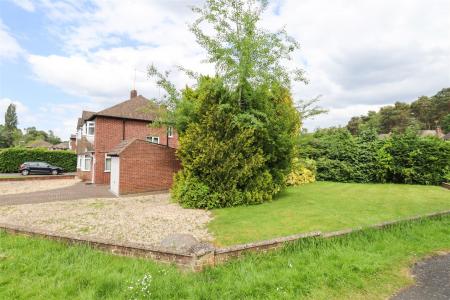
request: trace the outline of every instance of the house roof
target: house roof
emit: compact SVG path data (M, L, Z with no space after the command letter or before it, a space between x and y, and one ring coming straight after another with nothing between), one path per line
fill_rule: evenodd
M52 146L53 149L69 149L69 142L63 142Z
M92 117L95 113L96 112L86 111L82 111L82 117L80 118L78 118L77 125L77 129L81 127L82 127L84 122Z
M131 145L136 142L143 143L153 146L160 147L169 148L173 148L166 145L152 143L146 140L137 138L132 138L134 139L124 140L122 141L113 148L108 154L108 155L113 156L120 156L120 154L124 151Z
M117 156L130 145L137 139L131 139L129 140L123 140L112 149L108 154L108 155L113 156Z
M77 143L76 147L77 147L76 151L78 154L82 154L87 153L94 152L94 148L91 142L90 143L84 135Z
M46 141L42 140L35 140L37 141L33 141L29 143L28 143L26 147L31 148L48 148L53 146L52 144Z
M437 134L436 130L420 130L419 133L419 135L423 137L428 136L437 136Z
M71 134L70 139L76 139L76 135L75 134Z
M112 117L119 118L131 119L147 121L151 121L155 120L156 114L153 112L149 111L149 106L150 100L146 98L141 95L133 97L109 108L105 109L94 114L85 120L90 120L98 116Z

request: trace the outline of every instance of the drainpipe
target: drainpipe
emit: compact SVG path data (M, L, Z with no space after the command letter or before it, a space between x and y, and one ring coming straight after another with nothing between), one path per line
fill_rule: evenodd
M122 140L125 140L125 121L123 118L122 123Z

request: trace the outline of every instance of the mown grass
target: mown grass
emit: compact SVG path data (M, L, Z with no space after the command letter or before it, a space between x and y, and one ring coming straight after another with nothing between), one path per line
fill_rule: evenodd
M260 205L229 208L213 210L214 219L209 225L209 229L216 238L216 243L220 245L227 245L267 239L282 236L311 231L333 231L351 227L363 226L385 221L438 211L450 209L450 191L437 186L402 185L398 184L357 184L345 183L317 182L312 184L288 188L277 197L274 201Z
M398 289L413 282L404 272L414 261L436 251L450 251L450 216L435 219L409 223L380 231L368 230L345 237L328 240L312 239L295 243L281 250L265 254L252 254L218 267L199 273L182 272L171 266L162 266L147 260L114 256L81 246L68 246L54 241L10 235L0 231L0 299L126 299L134 297L129 289L130 281L141 279L147 273L153 277L148 287L151 299L358 299L384 299Z

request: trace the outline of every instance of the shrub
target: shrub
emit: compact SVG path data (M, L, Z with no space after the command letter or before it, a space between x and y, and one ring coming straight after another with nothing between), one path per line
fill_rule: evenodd
M177 153L184 167L175 178L172 195L183 207L212 208L254 204L269 201L285 184L285 178L289 174L294 151L294 137L298 132L299 118L288 92L284 89L274 86L270 89L255 90L245 96L249 107L244 110L232 103L236 103L236 95L225 86L220 78L212 78L202 77L196 90L187 88L183 94L183 103L178 107L189 110L189 114L184 114L188 120L183 120L186 125L185 130L180 132L180 147Z
M0 173L11 173L18 172L18 169L21 164L27 161L43 161L56 166L62 167L65 171L69 172L76 171L77 157L75 153L71 151L51 151L43 149L8 148L0 151Z
M382 149L389 157L390 163L386 171L386 176L390 182L417 184L440 184L445 178L450 169L450 143L434 137L420 137L410 131L406 133L394 135L391 139L387 140Z
M375 132L371 130L363 131L357 136L353 136L344 128L321 129L315 133L299 140L299 151L301 156L317 160L317 180L344 182L378 182L383 183L388 182L418 184L440 184L450 171L450 143L433 137L421 137L417 135L415 130L408 130L404 133L398 133L385 140L378 139Z
M316 165L315 161L310 159L303 160L297 159L299 158L294 158L292 164L292 169L291 173L287 177L286 184L290 186L297 186L302 184L311 183L316 181Z

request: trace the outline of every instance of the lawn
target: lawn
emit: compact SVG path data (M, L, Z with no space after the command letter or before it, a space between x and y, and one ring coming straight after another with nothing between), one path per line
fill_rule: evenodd
M412 283L406 271L413 262L437 251L450 251L450 216L436 219L414 222L379 231L367 230L346 237L328 240L314 239L295 243L275 252L248 255L238 260L198 273L181 272L170 266L162 266L147 260L115 256L97 251L84 246L68 246L54 241L10 235L0 231L0 299L142 299L142 290L148 291L148 299L336 299L384 299L400 288ZM145 274L150 274L144 287L136 283L144 278Z
M215 235L217 245L227 245L267 239L282 236L311 231L333 231L351 227L363 226L385 221L421 214L450 209L450 191L437 186L386 184L363 184L320 182L286 189L274 201L260 205L229 208L213 210L214 219L209 225L209 230Z

